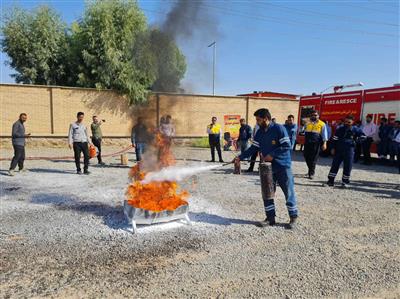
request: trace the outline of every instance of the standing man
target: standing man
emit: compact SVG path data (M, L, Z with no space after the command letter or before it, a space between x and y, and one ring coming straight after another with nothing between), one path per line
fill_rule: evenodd
M286 200L286 204L290 220L288 228L294 228L298 215L296 199L294 188L294 180L291 168L291 145L290 140L284 127L271 121L271 115L268 109L258 109L254 114L257 123L260 127L256 134L251 147L238 157L236 157L234 161L248 158L258 151L260 151L261 160L260 171L261 182L264 207L266 215L266 219L258 224L261 227L271 226L275 225L275 211L274 198L268 198L266 190L270 186L265 186L266 182L263 179L264 175L262 169L266 167L266 162L271 162L272 166L273 188L275 191L277 182L284 193Z
M332 145L331 154L334 156L329 174L328 179L327 185L333 187L335 178L342 162L344 163L343 170L342 183L342 187L345 188L350 182L350 178L354 156L354 149L356 144L359 140L365 136L361 129L356 126L353 126L354 117L350 115L345 118L343 126L337 129L332 139Z
M219 162L223 163L224 162L222 158L221 147L220 143L221 129L221 125L217 123L217 117L212 117L211 124L207 126L207 132L209 136L209 143L211 151L211 162L215 162L215 149L217 150L219 158Z
M390 136L391 140L391 145L390 158L394 165L396 157L397 155L397 164L399 173L400 175L400 120L396 120Z
M353 162L356 163L358 162L361 156L362 150L362 144L363 140L360 139L356 141L355 150L354 158ZM362 132L361 125L361 120L360 122L359 120L354 123L356 127L360 129Z
M240 119L240 125L238 141L240 148L241 153L245 152L248 149L249 145L249 140L251 139L252 133L252 128L248 125L246 123L245 119L241 118L243 119Z
M165 144L168 148L170 147L172 143L172 139L175 135L175 133L176 133L174 124L172 122L172 118L170 115L166 115L164 120L160 125L160 126L159 130L162 135L163 139L164 137Z
M105 121L106 120L100 120L100 122L98 118L95 114L93 117L93 123L91 124L92 140L93 144L97 147L98 151L97 160L98 158L98 164L101 165L106 165L104 164L106 163L102 162L101 153L102 133L101 126Z
M86 127L83 123L84 117L84 112L77 112L77 121L71 124L69 130L68 138L69 142L69 148L74 150L75 164L76 164L77 174L82 174L81 170L80 161L81 153L83 153L84 159L84 174L88 175L90 172L88 171L89 161L89 144L91 144L88 132Z
M379 134L380 141L378 145L378 155L380 159L386 159L389 152L390 140L389 136L392 130L392 128L389 124L388 126L388 122L387 118L383 117L381 120L380 125L378 130Z
M14 123L12 127L12 143L14 150L14 156L11 163L9 170L9 175L14 177L16 165L18 165L20 173L21 172L25 171L24 167L25 153L25 138L30 136L32 134L25 134L25 128L24 124L27 119L27 113L20 113L19 120Z
M131 139L132 145L135 149L137 162L141 161L142 160L142 156L146 149L147 144L150 140L150 138L147 126L143 123L143 118L138 116L137 123L132 129L131 134Z
M328 136L326 125L319 119L319 115L317 111L313 110L310 114L310 122L306 124L305 129L305 136L304 155L308 168L308 179L314 179L316 164L319 156L319 152L322 144L322 149L324 152L327 148L327 144Z
M367 165L371 165L371 157L370 148L373 141L373 137L376 133L377 131L377 127L372 121L372 116L367 114L366 119L366 123L362 126L362 130L366 137L365 141L363 143L363 148L364 164Z
M295 148L296 142L297 129L297 125L294 121L294 117L293 115L289 115L287 118L287 121L286 121L284 126L286 130L288 135L291 142L292 150L296 149Z
M259 153L258 149L256 152L255 151L251 157L250 165L248 169L245 171L250 173L254 171L254 169L255 163ZM253 141L254 139L256 134L259 129L260 128L258 124L256 124L253 129L252 138Z

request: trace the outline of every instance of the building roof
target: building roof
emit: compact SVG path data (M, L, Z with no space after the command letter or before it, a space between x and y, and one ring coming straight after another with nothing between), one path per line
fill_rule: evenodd
M285 93L276 92L268 91L253 91L253 93L244 94L240 94L237 96L241 96L260 97L283 97L288 98L295 99L299 96L298 95Z

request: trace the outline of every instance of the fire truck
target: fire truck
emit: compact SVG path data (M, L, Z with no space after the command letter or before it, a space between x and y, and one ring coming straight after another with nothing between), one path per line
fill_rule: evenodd
M300 129L302 120L308 121L308 116L311 110L315 110L319 112L321 120L328 122L332 129L332 134L334 133L337 125L345 116L350 114L354 116L355 121L361 121L364 123L367 115L372 116L373 122L379 125L379 122L382 117L387 117L389 124L393 124L395 120L400 120L400 84L396 84L391 87L387 87L352 91L341 92L341 86L336 86L333 93L305 96L300 97L298 117ZM297 139L297 143L304 144L304 136L299 135ZM375 152L375 146L371 149Z

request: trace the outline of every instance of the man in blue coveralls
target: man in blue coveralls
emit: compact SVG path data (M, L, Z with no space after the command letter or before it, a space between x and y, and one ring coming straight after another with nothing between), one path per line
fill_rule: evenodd
M296 141L297 129L297 125L294 121L294 117L293 115L289 115L287 118L287 120L284 126L288 134L289 138L291 142L292 150L295 150Z
M343 170L342 183L342 187L345 188L350 181L350 177L354 156L354 149L357 141L361 138L365 138L365 135L362 130L358 127L353 125L353 117L354 116L350 115L345 118L344 125L337 129L332 139L332 148L331 152L334 157L333 159L331 168L328 176L328 180L327 185L333 187L335 178L342 162L344 163Z
M291 229L294 228L298 214L295 192L294 191L294 181L291 166L291 143L287 133L284 127L271 121L271 115L268 109L259 109L254 113L259 129L255 135L251 147L239 156L234 159L242 160L251 157L255 152L260 151L260 154L262 163L271 162L272 166L273 184L273 189L276 189L276 182L281 187L286 199L286 205L289 213L290 221L287 228ZM263 198L266 217L264 221L258 223L258 226L265 227L269 225L271 226L275 225L275 207L273 198L269 198L263 193ZM262 190L266 189L262 185ZM265 183L262 179L261 184Z

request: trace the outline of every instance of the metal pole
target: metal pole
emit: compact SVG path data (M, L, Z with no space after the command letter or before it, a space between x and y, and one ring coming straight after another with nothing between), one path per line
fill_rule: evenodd
M216 41L215 41L209 45L207 46L209 47L213 46L213 93L211 94L215 95L215 76L216 60Z
M215 95L215 75L216 59L216 42L214 42L214 48L213 63L213 95Z

